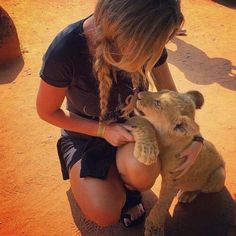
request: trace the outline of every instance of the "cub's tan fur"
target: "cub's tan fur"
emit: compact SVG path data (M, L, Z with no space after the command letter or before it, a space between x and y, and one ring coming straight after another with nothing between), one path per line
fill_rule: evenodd
M141 117L138 117L134 116L125 123L131 125L135 128L132 133L134 137L135 140L134 155L137 159L137 160L146 165L150 165L156 162L157 161L157 157L159 153L159 149L157 139L156 132L154 128L149 121Z
M194 199L199 191L207 193L220 191L224 187L225 175L224 162L221 156L210 142L205 140L203 148L195 162L188 172L176 181L171 171L178 167L184 161L177 157L182 151L192 143L193 136L199 133L199 127L194 120L196 108L201 108L204 100L202 95L196 91L192 91L185 93L179 93L167 90L163 90L159 92L142 92L138 94L135 111L136 116L128 121L131 125L138 127L133 132L136 142L134 154L139 161L148 165L153 163L158 158L160 158L161 164L161 172L162 180L159 200L154 206L146 220L145 227L145 236L164 236L164 225L167 214L174 197L178 194L179 200L184 202L188 202Z

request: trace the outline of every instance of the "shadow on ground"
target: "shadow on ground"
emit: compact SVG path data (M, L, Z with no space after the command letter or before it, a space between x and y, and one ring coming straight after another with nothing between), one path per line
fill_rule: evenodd
M172 231L175 232L174 236L236 236L236 204L232 198L228 190L225 187L221 192L215 193L211 193L207 194L201 193L192 203L188 204L178 203L175 208L172 220Z
M78 228L81 234L81 236L142 236L144 232L144 224L131 228L126 228L120 223L110 227L107 227L103 228L98 226L90 221L85 219L81 211L77 205L74 199L71 189L67 190L67 195L70 205L74 222ZM157 198L155 194L151 191L146 191L148 192L143 193L143 203L148 215L150 210L154 204L157 200Z
M234 0L212 0L217 3L225 6L231 8L236 9L236 1Z
M192 45L184 41L177 37L175 37L172 41L176 46L176 51L168 50L169 57L168 58L168 62L174 65L180 69L184 74L187 79L193 83L204 85L215 83L217 83L226 88L232 90L236 90L236 66L232 65L232 62L226 59L222 58L212 58L208 57L206 53ZM194 76L192 75L194 71Z
M20 57L13 61L14 62L9 63L6 65L1 65L0 68L0 85L3 84L7 84L12 82L16 79L18 75L21 71L24 66L24 61L22 56L20 56Z
M203 194L202 192L191 204L177 204L174 211L173 218L167 220L165 236L236 236L236 224L235 219L236 205L230 194L225 187L221 192L217 193ZM74 222L82 236L143 236L144 230L144 224L138 226L133 228L125 228L122 224L118 224L111 227L102 228L91 222L85 219L81 211L75 201L71 189L67 190L67 196L69 201ZM157 199L156 195L152 191L148 191L143 194L143 203L147 212L147 215Z

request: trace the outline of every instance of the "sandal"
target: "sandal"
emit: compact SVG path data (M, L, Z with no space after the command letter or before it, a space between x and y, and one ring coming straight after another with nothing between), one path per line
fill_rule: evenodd
M144 221L146 213L144 208L144 213L137 218L138 219L132 220L131 219L131 215L128 213L127 212L129 209L141 203L143 205L141 201L142 199L141 193L137 191L134 191L126 190L126 202L123 208L122 209L121 213L120 220L123 224L125 227L129 228L140 224ZM125 223L125 219L129 219L130 220L130 224L126 225Z

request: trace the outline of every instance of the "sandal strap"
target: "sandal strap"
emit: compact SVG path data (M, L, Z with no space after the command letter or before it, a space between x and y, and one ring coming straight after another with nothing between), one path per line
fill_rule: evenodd
M140 192L138 191L133 191L126 189L126 200L125 204L122 209L123 212L126 211L132 207L138 205L139 203L143 203L141 202L142 200L142 196Z

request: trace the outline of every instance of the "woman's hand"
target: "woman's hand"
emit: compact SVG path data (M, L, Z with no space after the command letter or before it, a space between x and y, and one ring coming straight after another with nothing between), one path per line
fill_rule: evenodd
M129 142L134 142L134 138L130 132L131 131L134 129L130 126L122 124L114 123L115 124L106 125L104 136L104 139L114 146L118 146L117 147L125 144Z
M185 158L185 161L177 168L170 172L172 173L175 180L176 180L183 176L190 168L195 162L197 158L198 155L202 149L203 145L203 143L195 141L193 141L191 145L182 152L178 158Z

